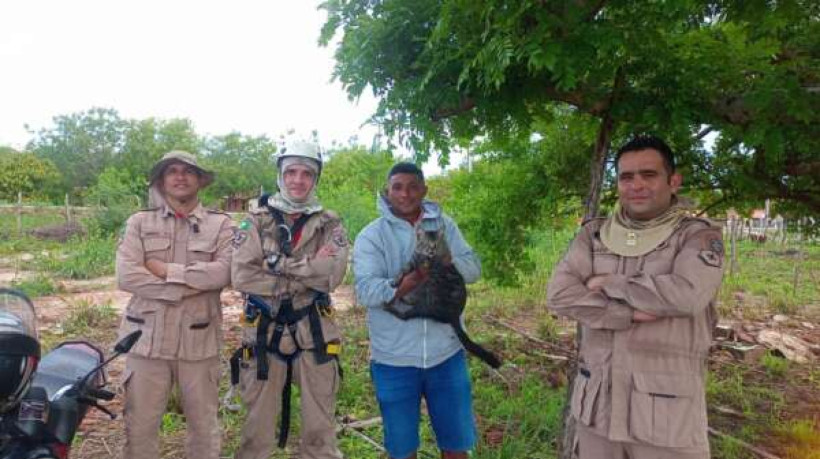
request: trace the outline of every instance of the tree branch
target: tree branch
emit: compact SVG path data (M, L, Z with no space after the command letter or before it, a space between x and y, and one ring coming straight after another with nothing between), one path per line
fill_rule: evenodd
M557 102L563 102L573 106L584 112L597 117L601 117L608 111L611 104L611 92L600 98L591 101L585 95L593 92L584 88L580 88L573 91L559 91L555 85L550 84L545 87L545 94L551 99ZM470 97L464 97L458 105L453 107L445 107L437 109L430 115L432 121L439 122L447 118L459 115L466 112L473 110L477 105L474 99ZM623 79L619 80L616 77L616 84L623 86Z
M724 202L728 199L728 196L724 196L710 204L695 215L699 217L705 214L710 210L720 204Z
M441 121L441 120L467 112L475 108L476 104L472 98L467 97L463 98L458 106L454 107L441 108L434 111L431 116L432 121L437 122Z
M695 139L699 141L701 140L710 133L714 131L714 129L712 126L708 126L702 130L696 135Z
M800 163L796 163L790 164L785 167L785 171L788 175L795 176L816 176L820 175L820 161L814 161L816 162Z
M737 438L728 435L713 428L709 427L708 429L708 433L714 436L718 437L727 438L746 449L752 452L758 456L767 459L780 459L779 457L769 453L768 452L743 441Z
M594 20L600 11L606 6L607 0L599 0L592 8L585 18L587 22ZM576 4L581 7L585 8L588 6L588 2L584 0L576 0Z

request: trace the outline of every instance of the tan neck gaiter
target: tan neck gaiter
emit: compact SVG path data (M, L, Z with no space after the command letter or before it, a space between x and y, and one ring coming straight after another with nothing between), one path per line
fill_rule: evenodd
M630 219L620 204L616 208L615 213L605 222L600 231L602 243L611 251L622 256L636 257L649 253L669 237L688 214L685 208L674 201L672 206L665 212L652 220L642 221Z

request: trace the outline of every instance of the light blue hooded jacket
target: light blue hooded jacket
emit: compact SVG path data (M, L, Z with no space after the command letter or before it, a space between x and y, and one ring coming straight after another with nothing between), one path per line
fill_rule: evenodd
M380 196L377 201L381 217L372 222L360 232L354 244L353 257L356 296L359 303L367 307L367 318L370 337L371 359L376 362L389 365L428 368L438 365L459 351L462 346L451 326L434 320L421 318L401 320L385 310L383 305L394 297L397 288L391 286L391 281L397 279L403 268L411 261L415 247L415 228L408 222L394 215L385 199ZM475 282L481 275L480 261L472 249L466 242L453 220L442 213L438 205L429 201L423 201L423 216L418 223L427 231L436 230L443 227L445 239L450 249L454 265L467 283Z

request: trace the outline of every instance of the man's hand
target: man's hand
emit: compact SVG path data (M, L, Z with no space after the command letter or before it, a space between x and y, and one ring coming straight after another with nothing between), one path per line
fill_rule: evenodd
M401 298L413 290L427 280L429 276L428 271L418 268L404 275L398 285L394 300Z
M602 289L604 285L608 282L611 276L607 274L601 275L596 275L587 280L586 286L589 290L598 291Z
M160 278L165 279L167 278L167 264L159 260L152 259L145 262L146 269L154 275Z
M642 323L651 322L659 319L659 317L639 310L633 310L633 316L632 321L636 323Z

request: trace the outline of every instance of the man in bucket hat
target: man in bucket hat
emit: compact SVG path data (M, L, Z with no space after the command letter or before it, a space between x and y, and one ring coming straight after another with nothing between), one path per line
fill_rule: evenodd
M221 433L217 421L222 316L220 304L220 292L230 281L231 244L233 225L230 218L222 212L205 209L198 200L198 191L213 182L213 173L201 168L192 154L181 151L171 151L155 164L150 174L149 207L129 217L117 251L116 266L118 287L133 294L122 321L121 336L139 329L144 333L128 355L124 374L126 438L123 459L155 459L159 457L158 430L173 386L178 384L187 425L186 456L190 459L219 459Z

